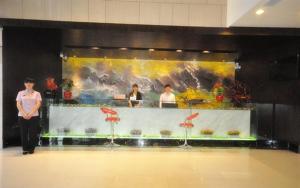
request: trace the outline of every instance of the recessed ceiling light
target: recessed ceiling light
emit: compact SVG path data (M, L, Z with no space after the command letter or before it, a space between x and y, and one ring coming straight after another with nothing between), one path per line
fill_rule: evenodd
M182 52L182 50L181 49L177 49L176 52Z
M128 49L123 47L121 48L119 49L121 50L126 50Z
M149 49L150 52L156 51L153 49Z
M264 12L264 10L262 9L258 9L256 12L257 15L262 15Z
M205 51L202 51L202 53L209 53L211 52L207 50L203 50Z
M91 49L92 49L96 50L100 48L98 47L91 47Z

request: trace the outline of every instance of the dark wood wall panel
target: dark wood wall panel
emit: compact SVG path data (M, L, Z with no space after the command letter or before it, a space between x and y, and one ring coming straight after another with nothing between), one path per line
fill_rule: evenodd
M59 56L61 44L60 35L60 31L56 30L19 28L4 28L3 35L3 110L3 132L4 146L14 145L19 143L19 130L17 124L17 111L15 99L18 91L24 88L23 81L25 77L31 77L36 79L36 90L41 91L45 80L47 76L52 76L58 80L61 80L61 62Z

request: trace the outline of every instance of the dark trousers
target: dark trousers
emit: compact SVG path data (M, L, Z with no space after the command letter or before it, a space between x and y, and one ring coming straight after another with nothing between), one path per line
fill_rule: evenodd
M39 117L32 117L31 119L27 120L21 117L19 117L19 121L20 125L21 135L22 145L23 151L34 151L34 150L38 143L39 122Z

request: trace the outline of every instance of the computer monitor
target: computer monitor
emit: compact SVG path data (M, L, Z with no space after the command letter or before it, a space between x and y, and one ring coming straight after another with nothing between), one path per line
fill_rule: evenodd
M130 100L132 105L132 106L141 105L143 104L143 100Z
M178 108L178 104L176 103L162 103L162 108Z

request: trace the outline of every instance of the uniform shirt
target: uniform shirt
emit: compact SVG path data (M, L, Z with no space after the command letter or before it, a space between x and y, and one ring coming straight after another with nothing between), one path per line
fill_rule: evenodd
M140 104L140 103L142 99L142 94L138 91L136 96L134 93L130 93L129 96L129 101L131 102L132 106L136 106L136 105Z
M129 96L129 100L142 100L142 94L138 91L136 95L134 93L130 93Z
M165 92L160 95L159 107L162 108L162 103L176 103L175 95L172 93L167 93Z
M34 91L21 90L23 91L19 91L16 100L18 102L20 102L23 108L26 113L30 113L36 104L37 101L42 101L41 94L39 92L32 90ZM38 110L31 116L38 116L39 114ZM22 116L21 112L19 110L18 116Z

